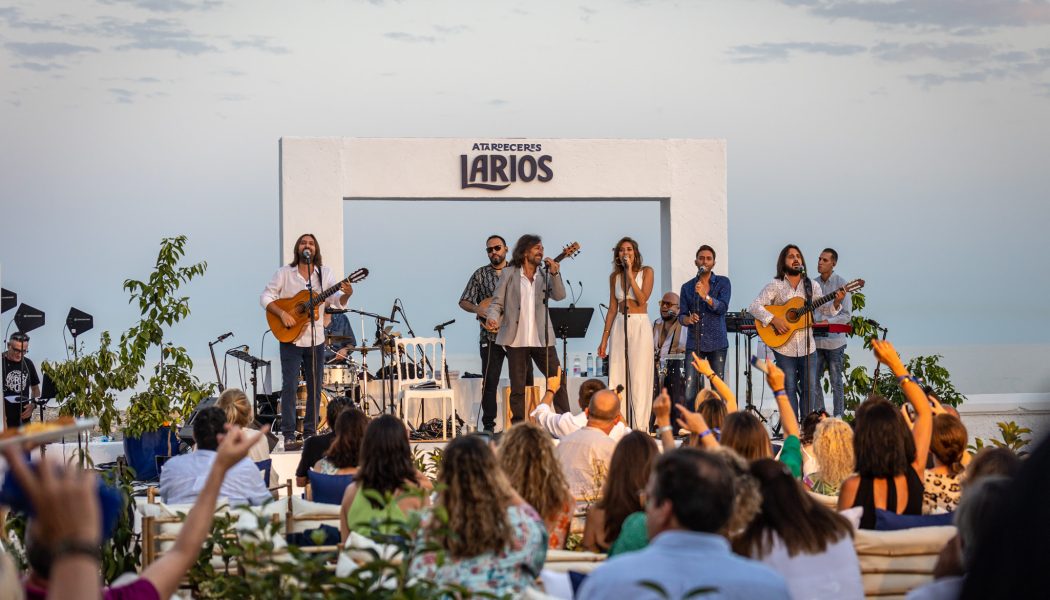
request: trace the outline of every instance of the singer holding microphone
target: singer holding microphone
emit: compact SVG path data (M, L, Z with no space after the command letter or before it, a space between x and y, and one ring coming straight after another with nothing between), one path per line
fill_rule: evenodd
M304 373L307 389L307 399L303 435L307 438L315 434L319 407L321 375L323 366L325 337L323 322L318 321L304 328L299 337L292 342L280 343L282 383L281 400L281 430L285 450L301 450L302 440L295 439L296 425L296 390L300 373ZM287 298L309 288L316 295L340 281L323 262L318 242L313 234L305 233L298 238L293 248L293 259L289 264L280 267L262 292L260 302L267 311L276 315L289 327L295 324L295 318L275 304L276 300ZM343 282L339 290L324 301L333 307L344 308L353 292L351 284Z
M613 249L613 270L609 277L610 297L603 334L597 352L600 357L609 361L609 387L614 390L619 385L624 385L626 391L620 398L622 412L632 429L649 432L654 374L653 359L655 351L652 326L648 316L647 303L653 289L654 273L652 268L643 265L637 242L629 237L623 237Z
M691 352L708 361L716 375L723 379L728 345L728 338L725 317L731 297L731 283L728 277L713 274L716 261L716 253L712 247L705 244L698 248L694 261L698 275L681 286L679 322L687 329L686 357ZM693 407L698 390L703 387L698 373L690 360L685 360L686 379L685 386L686 405Z

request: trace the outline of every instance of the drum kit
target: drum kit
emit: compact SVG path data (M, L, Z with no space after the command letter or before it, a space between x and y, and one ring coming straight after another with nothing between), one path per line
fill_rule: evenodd
M684 373L685 353L672 353L658 359L659 363L656 381L657 392L662 388L666 388L674 404L684 402L685 388Z
M376 399L368 394L367 385L369 378L367 362L368 352L380 350L379 346L339 346L352 339L347 336L327 335L325 341L325 350L335 353L343 351L344 359L336 356L323 366L317 428L319 434L335 426L327 422L327 404L337 398L368 413L370 403L381 413L381 406ZM306 381L300 375L296 397L297 431L302 432L305 419L307 396ZM354 353L360 353L361 357L360 363L350 357Z

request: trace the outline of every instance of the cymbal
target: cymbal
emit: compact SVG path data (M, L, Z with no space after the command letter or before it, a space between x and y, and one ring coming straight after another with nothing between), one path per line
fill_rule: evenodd
M353 336L333 335L326 335L326 341L330 342L340 342L354 340Z
M357 352L366 353L370 351L378 350L380 348L377 346L362 346L358 347L348 347L344 348L349 352Z

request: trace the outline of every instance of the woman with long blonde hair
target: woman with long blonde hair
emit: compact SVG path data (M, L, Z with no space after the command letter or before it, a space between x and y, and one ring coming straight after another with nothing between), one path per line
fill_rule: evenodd
M613 270L609 276L609 307L601 340L597 352L601 358L609 360L609 388L614 389L622 383L627 389L621 396L621 412L633 429L648 432L651 411L654 371L653 367L654 345L652 326L648 316L647 302L653 290L654 272L652 268L643 264L637 241L625 236L613 247ZM623 304L626 304L626 327L624 321Z
M549 534L549 548L554 549L564 548L572 518L574 503L569 487L554 452L554 446L550 436L537 425L529 423L518 423L503 434L498 451L498 460L511 485L524 500L536 510L543 519Z
M838 496L841 483L855 471L853 429L848 423L838 418L826 418L817 425L813 440L813 451L815 459L820 466L820 470L804 477L804 482L808 488L814 492L829 496Z
M511 486L486 439L473 435L456 438L446 446L438 478L440 488L434 509L446 513L447 521L430 514L425 519L422 528L426 541L439 547L444 553L431 551L416 557L409 568L413 577L434 582L440 586L455 584L472 593L484 592L500 597L507 596L518 597L531 586L542 569L546 557L548 536L542 518Z
M224 411L227 423L238 426L246 430L253 431L257 430L253 427L255 417L252 405L244 391L237 388L227 388L218 398L216 406ZM249 451L248 457L254 462L258 462L271 459L268 437L262 434ZM266 485L273 487L279 485L280 476L271 464L270 473L270 478Z

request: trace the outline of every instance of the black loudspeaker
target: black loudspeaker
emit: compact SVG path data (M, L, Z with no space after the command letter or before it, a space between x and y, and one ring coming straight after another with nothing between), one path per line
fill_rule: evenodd
M200 411L204 409L216 405L218 397L208 397L202 399L179 432L178 436L181 441L191 446L194 445L193 430L193 423Z

